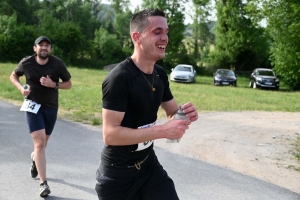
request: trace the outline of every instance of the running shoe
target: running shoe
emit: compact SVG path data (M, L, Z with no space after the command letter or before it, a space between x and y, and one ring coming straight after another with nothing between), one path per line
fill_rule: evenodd
M37 168L36 167L34 159L34 152L32 152L31 155L32 165L30 169L31 173L31 177L34 178L36 178L38 174Z
M45 197L49 195L51 192L49 187L46 180L45 182L44 180L44 182L40 184L40 187L39 192L40 190L40 195L41 197Z

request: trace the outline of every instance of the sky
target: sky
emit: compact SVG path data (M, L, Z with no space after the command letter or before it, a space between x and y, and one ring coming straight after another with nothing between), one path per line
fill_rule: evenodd
M130 9L133 11L136 7L141 5L142 0L130 0L130 5L131 3ZM192 22L191 18L187 15L185 15L185 19L186 18L184 22L185 24L192 23ZM102 0L101 2L106 4L110 4L111 3L107 0ZM187 3L186 9L189 9L190 5L190 3Z

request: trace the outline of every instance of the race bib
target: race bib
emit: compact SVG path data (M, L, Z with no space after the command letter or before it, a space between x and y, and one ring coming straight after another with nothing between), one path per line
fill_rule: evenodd
M153 142L153 140L149 141L147 141L140 143L138 143L138 148L134 151L140 151L145 149L149 147L150 147ZM153 122L153 123L145 125L138 127L138 129L143 128L149 128L155 125L156 123L157 122Z
M20 111L24 111L31 112L36 114L41 106L41 105L31 100L25 99L24 100L24 101L20 109Z

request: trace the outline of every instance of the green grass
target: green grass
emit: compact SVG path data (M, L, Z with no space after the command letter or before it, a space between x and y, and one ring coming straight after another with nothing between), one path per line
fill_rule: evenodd
M299 112L300 108L299 98L300 92L292 92L287 90L287 88L283 88L278 91L267 90L263 89L253 89L248 87L248 77L238 77L238 83L237 87L221 86L214 86L212 76L197 76L197 83L190 84L170 82L170 86L173 94L178 104L182 104L189 101L195 105L199 112L206 111L272 111ZM60 90L59 103L59 117L68 119L74 121L98 125L102 124L101 114L102 102L102 93L101 89L102 83L108 71L72 67L68 67L72 77L73 86L71 90ZM7 63L2 63L0 66L0 98L13 102L17 104L21 104L23 98L19 91L10 83L9 76L17 64ZM21 82L25 83L24 77L21 77ZM160 110L159 117L163 117L163 114Z
M87 69L81 69L74 67L68 67L69 70L72 76L72 89L68 90L60 90L59 97L59 117L78 122L81 122L96 125L101 125L102 123L101 115L102 103L102 93L101 84L107 73L107 71ZM20 93L12 84L9 79L10 74L16 66L16 64L0 64L0 98L7 100L21 106L24 97ZM21 81L24 85L25 81L25 78L21 76Z
M294 92L290 91L281 82L281 89L277 91L248 88L248 77L238 77L238 82L237 87L225 87L213 85L213 77L205 76L197 76L197 83L190 84L170 82L170 86L173 94L178 104L182 104L189 101L193 103L199 112L208 111L267 111L274 112L278 111L289 112L300 112L300 92ZM95 125L102 125L102 119L101 113L102 105L102 83L108 71L78 68L69 66L69 70L72 76L72 81L73 87L69 90L60 90L59 99L59 117L73 121ZM24 98L20 93L12 84L9 79L11 73L17 64L15 63L0 63L0 98L20 106ZM294 156L299 162L300 156L300 139L298 136L295 146ZM164 117L161 109L158 114L159 118ZM24 77L21 77L21 83L25 83Z
M299 162L300 162L300 138L299 134L300 135L299 133L294 133L297 135L298 135L296 142L293 143L294 147L292 151L292 153ZM300 171L300 167L296 169L298 170L299 171Z
M247 111L251 110L260 111L276 111L295 112L299 112L300 108L299 100L300 92L289 92L286 87L278 91L248 88L248 78L244 77L238 77L238 83L237 87L225 86L213 86L213 77L201 76L197 76L197 82L192 84L184 84L171 82L171 88L178 103L183 103L187 101L190 101L194 103L199 111Z

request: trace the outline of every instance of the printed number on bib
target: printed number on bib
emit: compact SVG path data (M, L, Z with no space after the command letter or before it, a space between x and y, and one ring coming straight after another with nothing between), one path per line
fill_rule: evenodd
M41 105L31 100L25 99L24 100L24 101L20 109L20 111L24 111L31 112L36 114L38 111Z
M149 141L147 141L140 143L138 143L138 148L134 151L140 151L145 149L151 146L153 142L153 140ZM155 125L156 122L149 124L138 127L138 129L145 128L149 128Z

